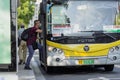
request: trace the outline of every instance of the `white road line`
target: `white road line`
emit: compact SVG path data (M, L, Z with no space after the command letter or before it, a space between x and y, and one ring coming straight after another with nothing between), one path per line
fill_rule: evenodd
M111 80L120 80L120 78L108 78Z
M99 77L97 78L92 78L87 80L110 80L110 79L103 77Z
M116 68L120 68L120 65L115 65Z
M100 77L96 78L91 78L87 80L120 80L120 78L109 78L103 77Z
M42 73L41 72L37 63L34 58L35 57L33 57L31 62L32 66L33 69L35 74L38 74L34 77L36 77L36 80L46 80Z

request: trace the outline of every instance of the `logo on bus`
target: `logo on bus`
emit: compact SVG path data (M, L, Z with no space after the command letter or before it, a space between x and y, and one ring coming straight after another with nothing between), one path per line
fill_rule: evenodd
M85 52L89 51L89 46L87 45L85 46L84 47L84 51L87 51Z

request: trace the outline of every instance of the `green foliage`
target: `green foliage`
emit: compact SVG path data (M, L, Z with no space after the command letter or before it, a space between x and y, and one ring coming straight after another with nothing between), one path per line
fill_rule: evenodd
M35 7L33 3L32 5L30 1L34 2L34 0L20 0L20 5L17 9L18 14L17 12L18 21L17 19L18 25L19 28L21 24L24 24L27 28L27 24L28 25L30 20L31 20L34 13L34 9Z

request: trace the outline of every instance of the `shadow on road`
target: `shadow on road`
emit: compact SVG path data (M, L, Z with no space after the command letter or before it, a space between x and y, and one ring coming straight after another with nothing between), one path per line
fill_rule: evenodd
M92 74L96 73L105 74L114 74L112 73L116 74L114 73L118 74L117 73L113 71L111 72L107 72L102 68L86 67L54 67L56 68L52 68L51 72L47 73L49 75L53 75L66 74L82 74L80 75L84 74L88 74L92 73ZM43 67L39 66L40 69L43 74L47 74L46 73Z

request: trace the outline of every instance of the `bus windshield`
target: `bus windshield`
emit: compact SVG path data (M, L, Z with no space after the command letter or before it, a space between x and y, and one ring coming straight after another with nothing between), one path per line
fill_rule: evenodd
M72 1L69 1L65 4L58 5L54 5L50 6L50 9L47 15L48 15L48 26L47 30L49 34L50 33L54 35L58 35L62 34L67 35L75 33L78 34L81 32L92 31L104 31L104 26L115 25L116 13L117 15L118 9L118 1L114 0L115 1L108 1L110 0L103 1L97 0L91 1L93 0L87 1L79 1L81 0L74 1L70 0Z

